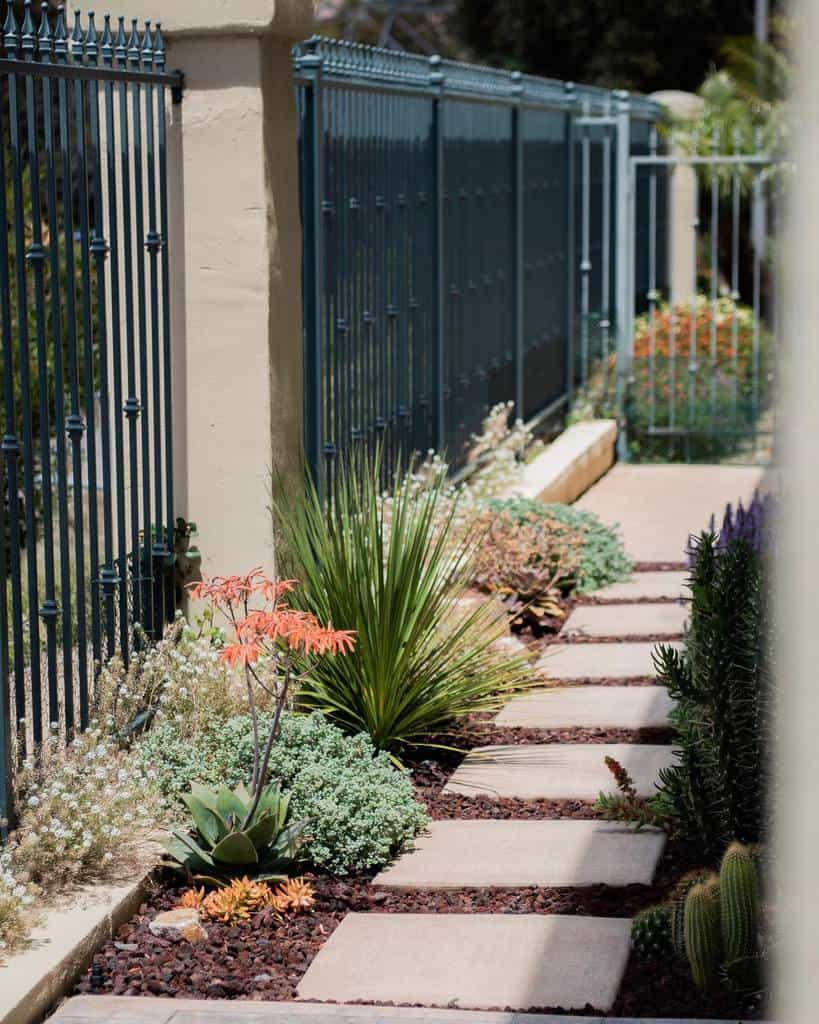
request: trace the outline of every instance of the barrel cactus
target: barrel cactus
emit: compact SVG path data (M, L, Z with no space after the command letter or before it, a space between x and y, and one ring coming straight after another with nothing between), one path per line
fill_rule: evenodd
M721 960L720 895L719 880L715 875L693 886L685 899L684 914L684 938L686 953L695 984L701 989L708 989L714 982Z
M670 926L670 912L668 907L660 905L643 910L632 920L631 941L633 950L640 959L649 961L667 959L673 955Z
M752 990L758 987L759 979L758 935L759 931L759 897L757 871L751 851L741 843L733 842L727 850L722 862L719 879L720 899L720 915L726 976L732 987L745 991Z

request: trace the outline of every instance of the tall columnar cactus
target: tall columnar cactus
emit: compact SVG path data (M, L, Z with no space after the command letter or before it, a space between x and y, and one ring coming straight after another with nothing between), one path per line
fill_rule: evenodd
M707 989L714 981L721 960L720 902L719 880L715 875L707 880L693 886L686 898L684 912L684 935L686 952L694 982L701 989Z
M699 869L686 873L676 884L669 903L669 926L671 941L675 955L683 961L687 960L684 932L684 914L687 895L695 885L711 879L712 873Z
M719 875L721 929L726 973L732 985L740 989L754 989L758 983L758 963L759 901L757 871L751 851L741 843L735 842L728 847L723 859Z

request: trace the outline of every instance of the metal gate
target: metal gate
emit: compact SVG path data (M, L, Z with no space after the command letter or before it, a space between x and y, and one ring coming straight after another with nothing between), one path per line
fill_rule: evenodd
M89 724L95 667L119 650L127 660L141 630L156 637L175 604L168 582L174 542L166 121L165 90L180 96L181 77L165 71L165 45L159 27L104 23L76 16L72 29L47 3L35 12L29 0L24 5L6 4L0 61L0 212L6 230L0 231L0 326L2 330L2 521L0 611L0 819L7 815L8 769L15 738L18 755L35 749L51 731L66 737Z
M758 132L749 151L738 136L727 142L717 133L704 144L694 133L683 140L670 135L669 152L658 152L655 135L649 152L628 157L628 184L620 198L626 232L626 279L623 283L621 329L618 336L618 410L622 417L620 450L622 457L695 461L768 461L772 454L776 333L774 240L776 233L778 200L785 164L763 151ZM665 252L673 252L669 274L661 262Z

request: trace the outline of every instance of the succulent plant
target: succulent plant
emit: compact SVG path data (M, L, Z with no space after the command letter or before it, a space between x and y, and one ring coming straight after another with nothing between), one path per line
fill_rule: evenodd
M669 927L672 945L676 956L682 960L687 960L684 935L684 911L686 898L689 892L696 884L706 881L712 877L712 873L698 869L689 872L681 877L674 887L669 904Z
M694 885L686 896L684 910L684 934L685 948L693 979L698 988L707 989L712 985L717 974L721 958L720 909L720 892L718 879L715 875L707 880Z
M634 951L640 959L648 961L668 959L674 952L671 937L671 920L669 906L658 905L643 910L633 919L631 931L631 943Z
M230 884L210 892L203 902L202 911L206 917L226 923L235 924L248 920L253 913L274 903L274 892L267 883L254 880L246 877L234 879Z
M236 875L252 873L259 880L282 880L294 866L298 856L300 839L307 823L303 821L289 823L289 796L282 793L277 783L269 783L255 799L243 784L232 790L225 787L213 790L194 782L191 786L191 792L183 797L193 820L193 831L174 830L166 840L165 845L169 865L201 881L219 887Z
M759 984L758 934L759 930L759 899L757 870L750 849L739 842L733 842L724 855L720 871L720 913L726 975L732 987L744 991L754 990Z

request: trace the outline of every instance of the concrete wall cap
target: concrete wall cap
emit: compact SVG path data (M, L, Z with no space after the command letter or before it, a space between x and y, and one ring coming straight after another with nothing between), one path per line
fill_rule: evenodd
M660 90L650 94L649 98L661 104L670 110L673 115L685 118L693 117L701 113L704 107L704 100L696 94L680 90Z
M314 17L312 0L175 0L161 11L162 31L170 38L192 37L210 35L273 35L296 41L309 36L313 31ZM131 0L128 14L141 20L148 18L154 20L161 7L156 0Z

